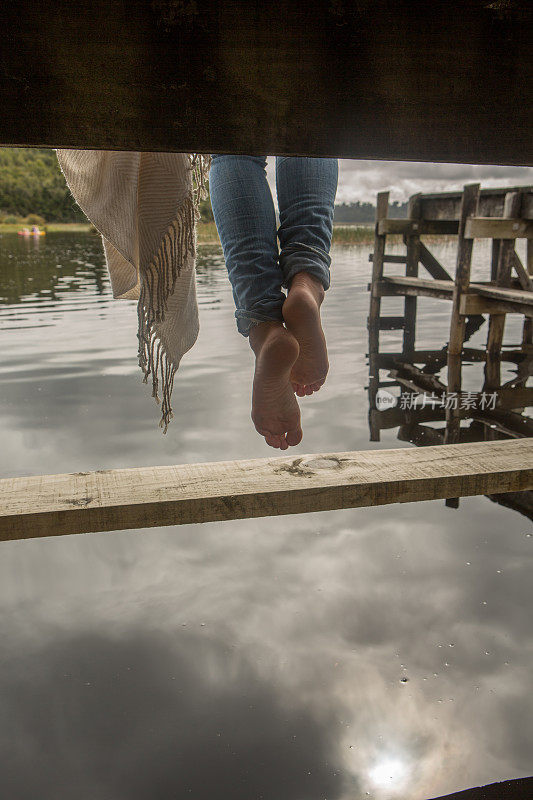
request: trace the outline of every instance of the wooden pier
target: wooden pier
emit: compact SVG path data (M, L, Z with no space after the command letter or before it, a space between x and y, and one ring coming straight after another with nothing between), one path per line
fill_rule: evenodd
M525 386L533 371L533 186L480 190L479 184L465 186L462 193L420 194L410 198L407 219L388 219L388 192L378 194L374 251L371 255L370 311L368 319L369 345L369 422L372 441L379 441L380 429L400 425L399 438L422 444L432 444L533 436L533 418L523 414L525 408L533 406L533 387ZM448 342L439 350L417 350L415 343L417 306L419 296L451 301ZM421 406L410 408L399 403L397 407L379 410L377 402L378 389L392 386L400 387L401 391L447 398L441 408ZM421 239L425 236L456 236L456 270L452 277ZM476 238L491 238L491 258L486 281L471 281L472 250ZM462 361L484 361L484 382L477 392L462 392ZM512 350L502 349L505 321L508 312L524 316L521 342ZM380 352L380 334L382 330L402 330L402 350L397 352ZM404 315L387 317L381 313L381 297L404 297ZM533 495L525 494L517 498L499 498L533 518ZM467 347L466 341L488 320L486 349ZM406 251L405 256L387 254L387 236L402 235ZM516 364L516 376L501 385L501 361ZM514 246L519 238L526 238L526 264L522 264ZM385 275L386 264L394 264L396 271L405 265L405 274ZM448 368L446 384L435 375L444 367ZM427 422L446 421L443 428L430 427ZM448 497L446 504L457 508L458 498ZM461 427L461 419L474 421L470 427ZM468 394L468 406L462 409L460 401ZM379 370L388 370L388 378L382 381ZM426 270L427 276L419 276L420 265Z

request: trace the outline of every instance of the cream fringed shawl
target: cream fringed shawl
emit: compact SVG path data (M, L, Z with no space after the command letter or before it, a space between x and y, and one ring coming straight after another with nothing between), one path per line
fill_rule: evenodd
M207 197L207 185L211 156L197 154L57 149L57 157L69 188L76 202L101 235L114 299L138 299L138 357L145 384L152 373L153 395L159 404L158 386L161 380L161 419L159 424L165 434L172 416L171 399L174 376L182 357L195 343L200 329L196 296L195 268L197 239L196 222L200 217L198 202Z

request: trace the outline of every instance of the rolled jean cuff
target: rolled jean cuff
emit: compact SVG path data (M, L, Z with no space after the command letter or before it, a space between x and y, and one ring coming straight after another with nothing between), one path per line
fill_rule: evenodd
M318 278L326 291L330 285L330 269L331 259L330 255L323 250L304 244L298 244L297 249L293 252L287 253L287 248L280 255L280 265L283 275L283 281L282 286L288 289L290 281L294 275L301 271L305 271Z
M283 316L280 306L279 313L272 313L271 315L263 314L259 312L255 312L243 310L239 310L235 311L235 317L237 321L237 326L238 332L244 336L248 336L251 327L262 322L268 322L272 321L279 322L283 322Z

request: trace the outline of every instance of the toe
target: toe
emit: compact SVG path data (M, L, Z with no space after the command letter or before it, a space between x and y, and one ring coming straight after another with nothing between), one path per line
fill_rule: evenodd
M265 431L263 435L264 435L266 443L270 446L275 448L279 448L279 435L275 434Z
M300 443L303 436L302 430L299 426L299 428L292 430L288 431L286 435L286 440L289 446L294 446Z
M286 439L285 434L281 434L279 438L280 438L280 450L284 450L288 449L288 444Z
M307 385L303 388L305 388L305 395L311 395L313 392L311 385Z

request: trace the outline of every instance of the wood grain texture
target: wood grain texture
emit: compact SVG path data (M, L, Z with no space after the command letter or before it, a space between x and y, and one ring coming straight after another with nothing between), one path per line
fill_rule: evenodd
M436 798L432 798L432 800L530 800L533 796L533 777L527 777L468 789Z
M197 0L188 3L175 0L80 0L74 5L66 0L20 0L3 4L0 64L1 144L75 148L325 156L480 163L533 164L530 99L533 94L533 67L531 57L532 14L526 0L509 3L490 3L485 0L358 0L279 0L274 4L255 0Z
M0 541L90 532L131 529L310 512L501 492L533 490L533 438L409 449L378 450L221 462L10 478L0 480Z
M468 220L465 227L464 237L469 239L480 238L511 239L522 238L533 239L533 221L516 218L515 219L489 218L476 217Z

